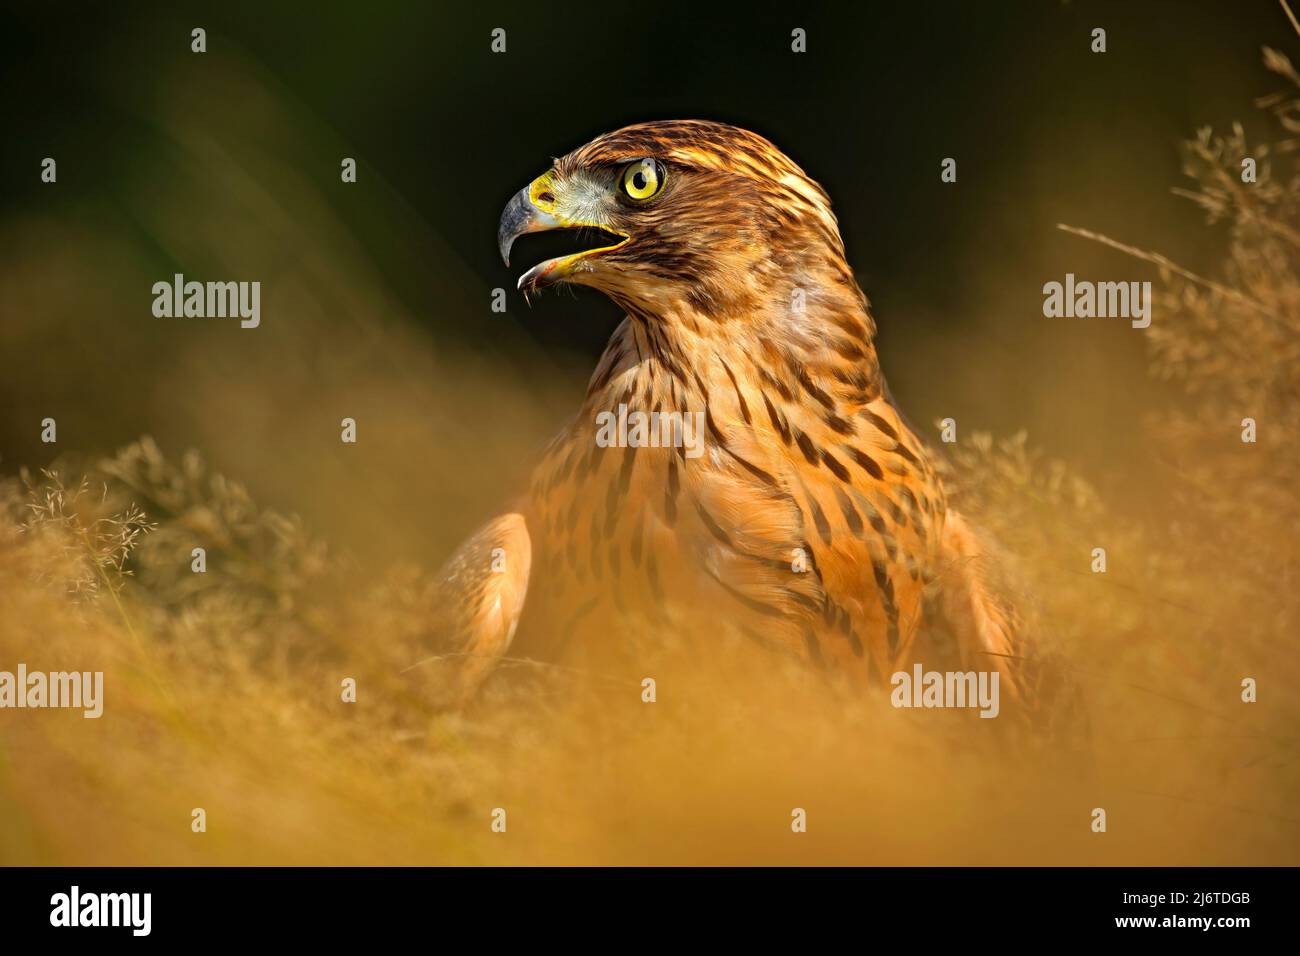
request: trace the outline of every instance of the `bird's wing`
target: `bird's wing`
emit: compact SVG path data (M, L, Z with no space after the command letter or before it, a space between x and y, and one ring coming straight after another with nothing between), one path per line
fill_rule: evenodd
M872 671L885 679L907 658L923 616L923 595L938 558L944 503L942 489L918 441L880 396L841 416L829 412L831 401L811 376L777 362L756 362L753 369L722 365L731 388L714 389L708 400L711 441L720 451L718 463L735 481L722 484L711 474L712 499L727 492L724 504L698 495L718 521L730 529L744 529L750 539L767 540L776 550L758 548L752 540L746 550L788 561L791 547L807 551L809 574L792 574L789 563L741 563L725 578L731 589L800 621L808 658L827 663L833 657L842 671L865 680Z
M1002 688L1019 697L1021 668L1018 641L1020 625L1015 609L1006 599L1004 591L993 586L990 559L975 531L959 512L949 510L944 523L939 578L943 622L954 637L962 667L995 668L1001 674Z
M890 403L877 399L831 429L810 405L788 410L789 426L795 437L786 450L795 498L803 510L828 603L827 616L847 638L849 650L857 657L862 644L878 675L887 679L910 654L924 615L923 596L936 561L942 525L942 492L916 437L906 430Z
M511 511L491 519L466 540L448 560L438 574L437 617L434 624L434 636L440 647L459 663L455 688L460 702L468 700L512 642L525 604L531 565L531 540L523 514Z

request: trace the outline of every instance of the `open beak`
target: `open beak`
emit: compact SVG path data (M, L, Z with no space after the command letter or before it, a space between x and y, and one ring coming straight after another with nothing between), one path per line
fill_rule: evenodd
M540 209L532 203L530 195L531 187L525 187L513 196L502 213L498 231L498 245L504 263L508 268L511 248L518 237L528 233L560 228L564 225L557 217Z
M550 189L553 173L548 172L514 195L503 210L498 231L498 246L504 263L509 267L511 250L516 239L528 233L562 229L590 229L610 233L608 227L599 223L569 218L559 209ZM547 260L531 268L519 278L517 288L526 292L540 289L589 269L588 257L620 247L628 238L613 232L621 238L619 242Z

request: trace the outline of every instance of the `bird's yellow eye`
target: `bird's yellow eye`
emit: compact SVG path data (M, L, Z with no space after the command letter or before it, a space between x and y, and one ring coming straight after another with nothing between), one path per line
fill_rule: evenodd
M648 158L634 162L625 168L621 177L621 187L628 197L634 200L643 201L653 197L662 188L664 180L664 169L656 160Z

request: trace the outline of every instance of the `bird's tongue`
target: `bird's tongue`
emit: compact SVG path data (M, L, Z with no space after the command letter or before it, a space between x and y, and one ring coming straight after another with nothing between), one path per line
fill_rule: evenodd
M555 229L531 234L526 237L526 244L530 247L537 246L543 253L555 251L562 253L538 263L522 275L517 283L520 290L543 288L566 276L575 268L581 268L581 261L586 255L613 247L621 243L624 237L592 227ZM530 249L530 254L536 250Z
M570 258L566 256L546 260L534 266L521 275L517 284L518 289L524 291L537 290L545 287L558 280L557 268L564 260Z

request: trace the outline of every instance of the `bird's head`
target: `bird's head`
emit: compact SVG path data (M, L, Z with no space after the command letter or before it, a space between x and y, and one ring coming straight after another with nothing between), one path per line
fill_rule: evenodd
M599 238L593 247L535 265L520 276L518 287L528 293L560 281L597 287L631 312L661 316L687 309L718 319L761 308L762 300L779 301L802 282L809 289L827 289L861 298L844 259L844 250L826 192L764 137L724 124L699 120L640 123L599 137L554 162L551 168L513 196L502 214L498 237L500 251L507 265L514 242L524 234L557 229L584 230Z

